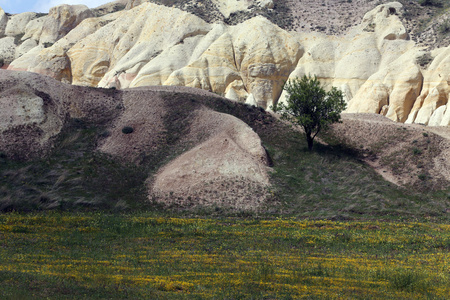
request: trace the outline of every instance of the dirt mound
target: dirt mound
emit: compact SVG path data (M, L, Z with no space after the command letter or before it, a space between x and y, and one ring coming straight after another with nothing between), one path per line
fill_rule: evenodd
M363 154L363 159L387 180L402 186L414 186L415 188L444 189L450 184L450 127L428 127L420 125L402 124L396 123L378 114L343 114L343 123L333 125L330 131L347 146L360 150Z
M208 136L206 141L178 157L166 166L159 172L154 181L152 197L164 199L164 202L183 206L190 205L211 205L232 207L246 210L255 208L262 204L267 196L266 188L270 185L267 170L267 159L265 151L261 146L261 142L257 134L243 122L232 116L208 110L201 110L196 112L196 116L190 126L189 136L195 140L202 140L201 135Z
M230 207L234 209L255 209L266 200L265 188L269 185L266 153L257 134L244 122L233 116L216 112L202 104L206 95L207 101L227 101L217 95L198 89L174 87L153 87L117 91L113 89L99 89L66 85L49 78L32 73L4 71L0 73L1 120L0 135L0 151L2 155L12 159L27 160L44 156L63 143L70 143L78 139L79 133L64 139L69 127L78 122L88 131L101 131L95 139L93 151L105 153L123 164L132 164L149 174L146 185L150 199L164 204L191 207L201 205Z
M217 95L196 89L173 87L152 87L134 90L130 89L123 93L123 112L107 129L111 134L101 143L98 150L140 165L145 165L156 161L168 163L146 181L150 199L168 205L175 205L184 207L207 206L224 206L239 209L254 209L266 201L265 189L269 184L266 153L257 134L242 121L230 115L215 112L195 100L197 95L207 95L212 98L222 99ZM182 97L172 97L181 90L185 92Z

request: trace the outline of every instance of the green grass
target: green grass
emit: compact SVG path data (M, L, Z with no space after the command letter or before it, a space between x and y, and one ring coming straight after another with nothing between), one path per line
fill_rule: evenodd
M345 222L279 219L270 221L252 218L191 219L140 213L127 214L85 213L70 214L53 212L21 215L13 213L0 215L1 242L0 253L0 299L28 299L32 297L54 299L129 299L294 299L298 298L319 299L445 299L450 292L450 226L430 223Z
M450 206L450 190L424 191L397 187L385 181L359 159L359 152L335 142L327 146L316 143L313 152L308 151L304 135L275 119L260 109L223 100L167 94L168 105L177 107L164 120L167 130L160 148L140 158L138 164L126 163L125 159L110 156L93 151L108 134L104 127L74 119L57 138L54 149L44 158L21 163L0 154L0 205L0 299L53 299L278 299L445 299L449 293L450 267L450 227L431 222L448 223L448 210ZM146 200L145 182L148 177L178 154L192 146L181 141L189 125L189 110L202 104L220 112L229 113L243 120L259 134L270 158L272 200L260 211L238 211L212 207L189 210L177 208L165 209Z

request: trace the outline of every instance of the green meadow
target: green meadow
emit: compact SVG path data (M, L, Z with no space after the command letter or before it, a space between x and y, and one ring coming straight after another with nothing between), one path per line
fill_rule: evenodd
M225 218L220 219L196 218L158 217L143 213L126 214L41 212L29 214L5 214L0 216L0 299L245 299L447 299L450 294L450 225L412 222L344 221L308 220L296 221L291 219Z

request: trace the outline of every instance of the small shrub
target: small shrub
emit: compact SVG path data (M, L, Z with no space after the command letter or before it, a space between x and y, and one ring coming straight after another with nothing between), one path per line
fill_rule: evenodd
M427 132L424 132L422 133L424 137L428 137L429 136Z
M450 21L448 20L445 21L440 25L438 29L439 33L443 34L444 35L448 34L449 32L450 34Z
M375 30L376 25L375 23L371 23L367 25L363 30L369 32L374 32Z
M419 179L423 181L426 180L427 176L428 175L421 173L423 174L419 174L418 177Z
M24 35L25 34L19 34L15 36L14 37L14 44L18 46L19 45L22 43L22 40L21 40Z
M414 147L413 150L412 149L414 155L418 155L422 154L422 150L418 148Z
M104 131L99 134L99 137L104 138L106 138L110 136L111 134L111 132L107 130Z
M416 58L416 63L422 67L424 68L428 66L433 60L433 56L432 58L431 53L428 52L424 54L423 55Z
M442 2L439 0L419 0L418 3L422 6L427 6L442 7Z
M53 44L53 43L48 42L44 42L46 43L43 43L44 48L49 48L54 45Z
M122 133L127 134L129 134L133 132L134 130L132 127L126 126L122 128Z

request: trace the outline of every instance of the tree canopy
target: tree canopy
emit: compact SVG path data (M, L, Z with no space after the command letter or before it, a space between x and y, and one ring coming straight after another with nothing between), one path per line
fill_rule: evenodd
M288 120L294 124L302 127L305 132L309 150L313 149L313 140L322 129L326 129L329 124L341 121L341 112L347 107L341 91L334 87L327 93L315 75L314 77L304 75L301 79L297 78L286 82L283 88L287 93L286 99L286 103L279 103L274 107L274 111L280 113L282 119Z

